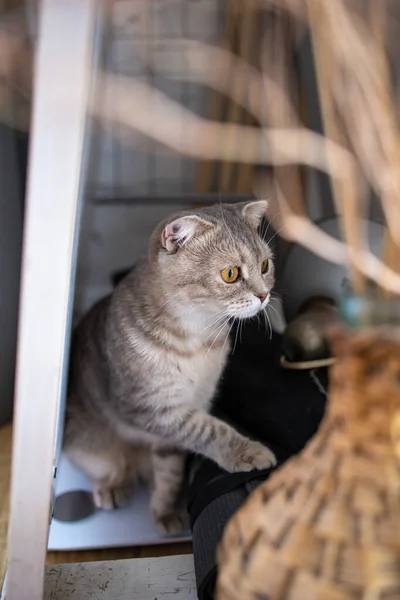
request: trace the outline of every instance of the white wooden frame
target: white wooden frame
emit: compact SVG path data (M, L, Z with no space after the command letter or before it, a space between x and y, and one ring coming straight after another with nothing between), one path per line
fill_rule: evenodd
M70 328L71 307L81 198L87 99L90 92L96 11L99 7L97 0L42 0L36 61L35 90L24 241L17 366L12 475L6 600L42 600L46 551L52 501L52 485L57 429L62 413L60 409L65 389L65 370Z

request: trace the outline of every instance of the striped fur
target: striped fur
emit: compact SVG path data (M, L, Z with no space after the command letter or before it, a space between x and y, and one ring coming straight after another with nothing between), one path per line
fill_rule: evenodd
M254 202L249 204L216 206L176 215L157 227L150 241L148 254L118 286L113 294L91 309L74 333L71 353L67 416L64 439L64 450L73 462L93 481L95 502L98 506L109 509L126 501L126 488L136 476L146 479L152 487L151 509L155 523L163 531L176 534L183 525L178 503L183 477L186 451L201 453L231 472L269 467L276 459L269 449L242 436L232 427L207 414L229 354L229 329L232 318L248 318L265 309L274 280L271 251L257 231L266 207L266 202ZM228 266L239 266L242 278L229 285L221 279L221 270ZM261 263L269 257L269 271L262 276Z

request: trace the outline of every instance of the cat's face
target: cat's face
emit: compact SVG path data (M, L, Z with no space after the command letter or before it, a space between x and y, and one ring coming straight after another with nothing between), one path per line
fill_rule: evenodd
M245 204L212 206L179 216L167 224L162 230L160 247L157 258L161 270L164 292L173 292L177 303L186 310L188 306L192 308L193 318L195 312L208 313L241 319L255 316L259 312L267 307L274 282L274 266L272 253L267 243L262 240L257 229L268 205L264 200Z

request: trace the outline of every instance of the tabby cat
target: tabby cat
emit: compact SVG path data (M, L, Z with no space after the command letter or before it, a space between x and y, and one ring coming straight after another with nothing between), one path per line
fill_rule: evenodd
M211 459L230 472L267 468L276 463L275 456L268 448L241 435L231 427L208 413L229 353L229 331L232 320L249 318L266 309L274 281L274 268L271 250L259 235L258 229L267 205L264 200L247 203L213 206L178 214L159 225L151 237L147 256L119 284L112 295L102 300L90 310L74 332L72 344L64 449L69 459L93 481L95 506L108 509L122 505L127 499L127 491L135 477L145 478L151 485L151 511L154 522L162 532L178 533L183 523L178 501L182 486L186 452L199 453Z

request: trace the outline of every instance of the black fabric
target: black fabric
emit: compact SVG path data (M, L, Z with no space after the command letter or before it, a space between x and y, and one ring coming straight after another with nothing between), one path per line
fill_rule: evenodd
M285 370L279 364L281 337L275 334L270 341L266 329L255 321L244 325L240 335L232 334L233 343L239 338L228 366L215 404L214 413L232 424L242 432L265 443L275 451L280 464L301 450L317 429L323 415L325 406L325 393L328 383L326 370L310 372ZM242 504L254 488L269 477L271 470L229 474L207 459L196 457L193 463L188 498L188 508L192 530L194 559L199 600L213 600L216 577L216 549L227 521Z

